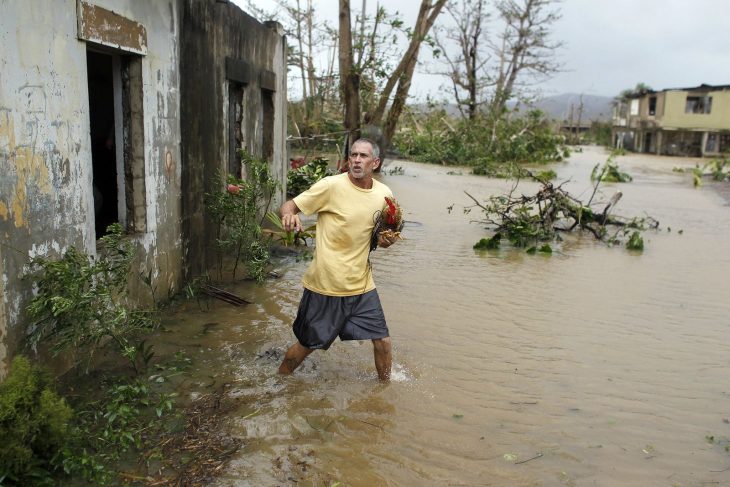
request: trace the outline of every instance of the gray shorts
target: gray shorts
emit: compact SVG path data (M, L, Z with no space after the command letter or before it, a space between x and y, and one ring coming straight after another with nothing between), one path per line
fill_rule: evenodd
M385 318L378 295L375 289L361 295L351 296L329 296L316 293L305 289L301 299L297 315L293 325L293 332L302 346L312 349L328 349L335 339L339 336L341 340L368 340L384 338L389 336Z

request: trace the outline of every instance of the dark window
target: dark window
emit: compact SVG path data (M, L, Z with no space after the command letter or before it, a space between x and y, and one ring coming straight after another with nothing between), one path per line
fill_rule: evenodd
M243 103L244 85L234 82L229 82L229 130L230 134L229 145L229 164L228 173L238 178L242 178L242 164L241 151L244 147L243 130Z
M685 113L704 114L708 114L711 112L712 102L712 97L708 96L687 96L685 109Z
M653 117L656 113L657 96L653 96L649 98L649 115Z
M262 148L262 155L265 160L270 161L273 159L273 151L274 147L273 143L274 127L274 107L273 92L266 90L262 90L262 102L263 114L262 127L263 131Z

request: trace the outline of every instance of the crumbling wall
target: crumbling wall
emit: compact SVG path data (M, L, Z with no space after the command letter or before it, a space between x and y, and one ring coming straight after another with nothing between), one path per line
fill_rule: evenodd
M115 46L90 37L94 30L93 20L88 26L87 39L79 38L79 14L84 6L75 0L56 0L52 2L3 2L0 18L0 291L0 377L5 373L10 358L19 348L24 332L25 316L24 309L31 295L28 282L21 279L28 261L33 257L58 255L73 245L93 255L96 251L86 55L89 44L114 52ZM129 235L140 249L139 273L151 270L159 292L176 289L181 281L180 152L178 46L178 6L176 0L147 2L128 0L86 2L86 7L99 7L98 13L113 13L146 30L146 52L139 54L143 90L142 99L144 143L140 150L144 161L144 181L145 229ZM133 290L134 299L146 299L140 285Z
M183 101L181 106L183 171L182 176L186 271L191 275L202 275L214 264L216 225L206 214L204 195L220 188L216 174L245 176L235 160L237 148L243 148L253 155L268 157L274 173L282 184L282 188L274 198L273 206L283 202L283 187L286 171L286 42L278 24L263 25L231 3L202 0L182 0L181 69L181 90Z

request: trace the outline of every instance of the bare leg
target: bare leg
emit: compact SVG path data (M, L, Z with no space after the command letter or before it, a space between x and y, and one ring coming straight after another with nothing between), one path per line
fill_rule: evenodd
M390 337L384 337L386 338L372 340L375 364L376 369L380 380L386 382L390 380L392 359L391 346L391 341Z
M306 357L313 352L313 349L307 348L302 345L298 342L295 342L287 351L283 360L278 370L279 374L286 375L293 373L295 369L299 366Z

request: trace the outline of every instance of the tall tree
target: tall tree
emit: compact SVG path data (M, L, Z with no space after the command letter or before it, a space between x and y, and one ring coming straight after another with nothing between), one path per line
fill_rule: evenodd
M360 74L354 68L352 38L351 13L349 0L339 0L339 64L341 95L344 103L344 127L350 134L351 140L358 139L360 131L360 99L359 95L360 81Z
M377 104L373 110L366 115L365 123L380 125L390 103L383 131L383 142L386 146L392 138L398 120L404 108L417 62L420 48L447 0L422 0L417 20L412 30L408 47L400 59L399 63L389 75L385 84L381 91ZM345 107L345 126L349 130L359 134L360 124L360 73L353 73L352 26L350 22L350 0L340 0L340 71L343 100ZM376 61L378 52L371 51ZM391 97L395 89L395 94Z

